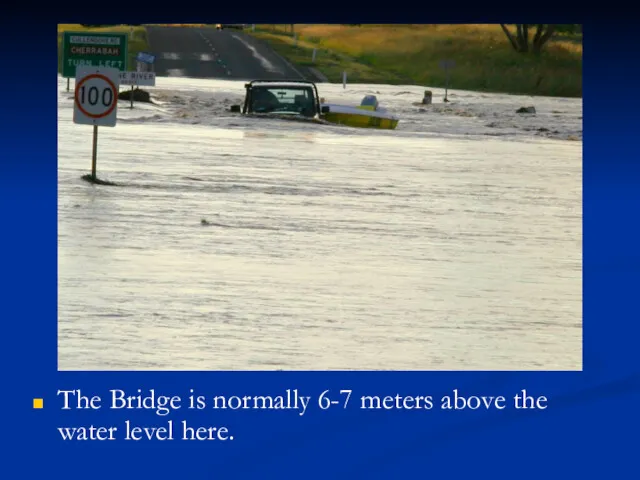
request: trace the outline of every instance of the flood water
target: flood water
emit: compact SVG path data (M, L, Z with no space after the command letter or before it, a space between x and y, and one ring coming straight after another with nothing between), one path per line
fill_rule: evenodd
M380 103L402 119L394 132L241 118L225 111L242 98L243 82L158 78L153 92L157 105L119 103L117 127L99 129L98 176L119 186L90 185L80 178L91 169L91 126L72 124L73 103L64 79L59 78L58 164L59 298L59 369L64 370L284 370L582 369L582 103L580 99L527 98L453 91L450 104L442 104L440 90L433 89L435 106L419 108L423 87L317 85L326 101L358 103L365 94L376 94ZM515 109L531 104L537 108L537 115L517 115Z

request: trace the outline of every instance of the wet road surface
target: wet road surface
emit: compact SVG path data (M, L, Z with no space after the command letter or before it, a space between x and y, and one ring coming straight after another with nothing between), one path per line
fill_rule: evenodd
M305 79L301 73L276 53L265 43L238 30L225 30L219 31L209 27L171 27L149 26L147 28L150 51L156 55L155 71L157 76L164 77L171 76L197 78L211 78L235 80L266 79L274 80L285 79Z

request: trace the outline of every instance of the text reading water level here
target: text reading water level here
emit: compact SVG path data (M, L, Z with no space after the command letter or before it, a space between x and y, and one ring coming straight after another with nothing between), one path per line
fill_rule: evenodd
M189 426L187 421L182 421L174 426L174 420L168 420L165 426L141 427L132 425L127 419L124 423L124 428L119 430L118 427L97 427L92 425L85 427L59 427L58 430L63 440L92 441L104 441L121 439L137 441L146 440L159 441L176 440L175 434L179 430L181 440L194 440L198 441L217 440L234 440L226 427L195 427Z

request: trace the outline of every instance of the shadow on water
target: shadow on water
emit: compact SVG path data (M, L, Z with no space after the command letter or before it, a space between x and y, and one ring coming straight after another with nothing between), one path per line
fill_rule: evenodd
M88 183L100 185L111 186L119 186L118 184L106 180L102 180L96 177L94 177L90 174L87 174L82 176L82 180L89 182Z
M348 185L338 186L308 187L293 185L271 185L244 183L213 182L207 179L188 176L182 177L182 181L173 182L141 183L135 182L117 183L97 178L93 178L91 174L87 174L80 177L85 181L92 184L110 186L116 186L121 188L132 189L184 192L217 193L255 193L269 195L319 197L332 196L347 196L351 197L372 196L381 196L402 197L406 198L420 196L416 193L397 193L388 190L395 187L392 185L386 185L382 188L374 187L358 188Z

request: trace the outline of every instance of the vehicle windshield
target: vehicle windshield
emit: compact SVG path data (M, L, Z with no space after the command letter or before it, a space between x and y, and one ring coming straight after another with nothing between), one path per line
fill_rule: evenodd
M250 110L256 113L269 113L273 112L284 113L292 113L301 114L305 116L315 116L315 107L313 89L307 86L287 86L283 88L276 86L253 86L251 90L251 106Z

